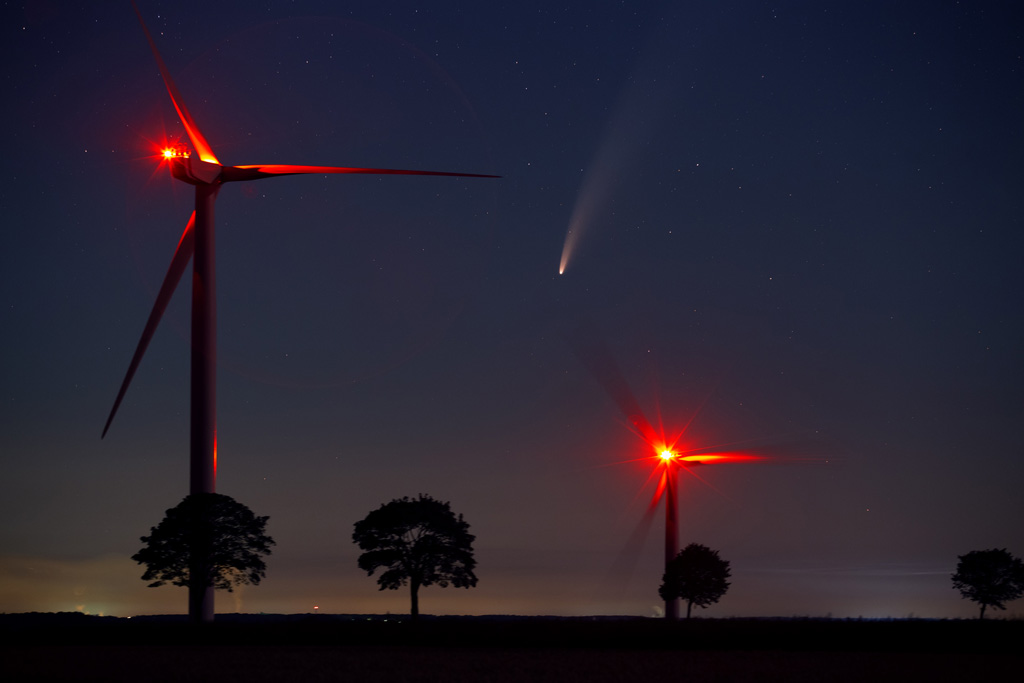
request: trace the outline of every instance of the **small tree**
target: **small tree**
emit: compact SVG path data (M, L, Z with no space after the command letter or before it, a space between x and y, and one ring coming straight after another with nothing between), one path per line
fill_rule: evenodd
M728 580L730 573L729 562L721 559L718 552L700 544L690 543L668 563L659 592L662 599L666 601L679 598L687 602L687 620L691 615L691 609L694 604L703 608L718 601L727 590L730 584Z
M130 558L147 568L141 579L151 582L149 587L157 587L169 583L177 586L225 589L230 592L235 585L248 584L258 585L265 574L266 566L261 556L270 554L274 540L265 534L266 517L256 517L250 509L228 496L214 493L188 495L175 507L166 511L166 515L159 525L151 529L151 534L140 539L146 546Z
M457 516L450 510L449 503L435 500L421 493L417 499L403 498L394 500L371 512L354 526L353 540L364 552L358 559L358 566L372 576L378 568L385 568L377 580L381 590L390 589L395 590L404 585L410 588L412 619L418 619L418 592L420 587L433 585L471 588L477 584L472 545L474 538L461 514Z
M963 598L967 598L981 605L978 619L983 619L986 607L991 606L1000 610L1005 610L1004 603L1020 598L1024 592L1024 563L1010 554L1006 549L991 549L982 551L973 551L959 557L959 561L956 572L952 576L953 587L959 590Z

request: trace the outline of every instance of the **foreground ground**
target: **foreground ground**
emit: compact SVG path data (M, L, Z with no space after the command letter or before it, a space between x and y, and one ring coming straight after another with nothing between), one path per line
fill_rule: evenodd
M385 681L687 681L917 681L1016 680L1024 668L1021 649L1024 621L697 620L673 623L646 619L433 618L414 624L375 617L332 617L325 615L285 617L218 617L218 623L197 629L175 619L110 619L69 615L0 615L0 681L24 681Z

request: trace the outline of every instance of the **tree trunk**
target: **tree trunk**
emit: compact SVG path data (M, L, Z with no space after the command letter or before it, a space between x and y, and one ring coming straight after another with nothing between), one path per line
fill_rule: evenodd
M983 602L981 605L979 619L984 619L984 617L986 606Z
M687 610L686 619L690 619L691 615L691 611L693 602L692 600L688 600L687 603Z
M418 620L419 615L418 596L419 584L416 580L411 580L410 583L411 607L411 617L413 621Z

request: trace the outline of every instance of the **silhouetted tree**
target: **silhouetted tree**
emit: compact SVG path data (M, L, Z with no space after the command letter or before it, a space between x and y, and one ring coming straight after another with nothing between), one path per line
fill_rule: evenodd
M699 544L691 543L681 551L668 564L658 593L664 601L679 598L687 602L687 618L690 618L692 606L706 607L718 601L728 589L730 573L729 562L721 559L718 552Z
M418 593L420 587L434 585L470 588L477 584L472 545L474 538L461 514L457 516L450 510L449 503L435 500L421 493L417 499L403 498L394 500L371 512L354 526L353 540L364 552L358 559L358 566L372 576L379 567L385 569L378 578L379 590L390 589L395 590L404 585L410 586L412 619L419 618Z
M973 551L960 556L956 571L952 576L953 587L959 590L962 596L981 605L978 619L983 619L986 607L991 606L1005 611L1004 603L1020 598L1024 592L1024 563L1018 558L1013 557L1006 549L991 549L982 551Z
M266 566L261 556L269 555L275 542L264 532L268 517L258 517L246 506L225 495L213 493L187 495L177 506L166 511L166 515L159 525L151 529L151 534L140 539L146 546L130 558L147 568L141 579L151 581L150 588L166 584L189 587L193 585L231 591L235 585L260 583L265 574Z

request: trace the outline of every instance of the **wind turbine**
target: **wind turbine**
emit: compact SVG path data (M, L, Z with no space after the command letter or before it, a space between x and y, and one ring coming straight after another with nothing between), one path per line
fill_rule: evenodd
M766 445L752 445L746 448L734 449L738 444L729 444L725 446L705 446L683 449L678 448L696 414L674 436L667 436L661 425L656 429L639 410L638 406L630 393L626 402L615 396L620 405L632 403L636 412L627 414L633 432L642 439L650 450L649 454L626 462L654 462L647 483L657 477L658 481L655 491L629 545L638 547L646 535L658 507L664 499L665 509L664 561L666 572L670 563L679 553L679 528L678 511L679 473L685 472L704 484L710 484L692 470L699 465L752 463L823 462L822 458L775 454L777 449ZM671 620L679 619L680 602L677 598L665 601L665 618ZM607 390L610 385L606 379L598 376ZM630 391L622 379L625 392ZM618 373L617 367L612 367L613 372Z
M746 462L764 460L763 456L734 452L705 453L701 448L695 452L677 453L674 446L682 434L671 442L662 436L650 441L643 431L641 435L655 451L656 469L661 469L658 486L649 505L648 517L654 512L663 498L665 502L665 518L664 559L666 572L670 563L679 553L678 492L678 477L680 469L688 471L693 466L705 464ZM665 619L678 620L680 604L678 599L672 599L665 602ZM639 415L639 420L649 425L644 417Z
M688 449L680 452L677 447L696 414L675 436L667 437L661 423L656 429L647 418L596 325L584 319L569 334L568 341L573 352L614 401L628 421L632 431L643 440L650 451L637 460L654 462L654 467L648 480L658 477L657 488L638 527L644 536L661 501L665 501L665 535L664 539L665 569L679 552L678 491L679 471L683 470L699 479L691 470L693 466L706 464L766 461L765 457L747 452L723 451L710 452L713 447ZM665 618L672 620L679 618L679 600L673 599L665 602Z
M186 107L134 0L132 4L153 54L165 85L196 156L184 147L166 148L162 153L174 177L195 187L195 208L180 239L100 438L106 435L135 373L190 259L193 260L191 331L190 459L190 494L215 492L216 468L216 330L214 232L214 205L219 191L224 183L300 174L357 174L446 176L492 178L500 176L479 174L415 170L268 164L230 166L221 163ZM189 615L195 621L212 621L214 604L213 589L189 586ZM190 573L199 576L201 565L193 563ZM205 559L192 557L194 563Z

